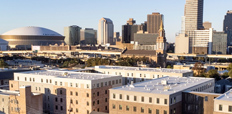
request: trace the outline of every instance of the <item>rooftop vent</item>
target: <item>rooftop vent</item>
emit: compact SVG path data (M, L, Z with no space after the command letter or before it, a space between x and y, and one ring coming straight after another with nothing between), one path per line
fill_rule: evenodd
M134 88L134 85L132 80L130 86L132 88Z
M168 83L168 81L166 80L161 80L161 84L163 85L167 85Z

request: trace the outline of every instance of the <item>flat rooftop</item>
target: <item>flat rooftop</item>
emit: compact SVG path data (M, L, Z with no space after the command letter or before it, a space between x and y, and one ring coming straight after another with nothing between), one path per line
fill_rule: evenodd
M184 91L190 88L206 82L211 80L215 80L212 78L205 78L187 77L170 77L166 76L168 77L164 77L147 81L136 83L132 85L128 85L114 88L111 90L120 90L125 91L138 92L145 93L162 94L169 95L182 91Z
M36 70L36 71L20 72L20 74L29 74L34 75L32 74L36 75L49 76L60 78L76 79L87 80L97 80L101 79L114 77L118 77L120 75L111 75L107 74L93 73L88 73L78 72L63 70L65 71L59 70Z
M161 72L176 73L184 73L193 72L190 70L182 70L174 69L160 68L148 68L136 67L132 67L118 66L96 66L93 68L104 69L110 69L125 70L129 70L138 71L142 71L157 72Z
M228 91L222 95L216 98L216 100L221 100L228 101L232 101L232 89Z

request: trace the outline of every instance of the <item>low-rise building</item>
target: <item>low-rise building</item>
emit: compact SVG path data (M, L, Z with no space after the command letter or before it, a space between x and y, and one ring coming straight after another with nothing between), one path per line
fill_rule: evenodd
M109 112L109 94L108 89L113 87L117 87L122 85L122 77L118 75L110 75L95 73L88 73L69 71L47 70L43 70L39 71L33 71L17 73L14 74L14 80L10 81L10 90L18 90L20 86L31 85L32 89L32 92L44 93L43 100L43 106L44 112L54 114L61 114L68 113L72 114L76 113L85 114L89 114L93 111L104 112Z
M228 91L227 92L220 96L215 99L214 100L214 113L212 114L232 114L232 89Z
M131 82L129 81L133 81L134 83L143 81L148 80L154 79L167 76L174 77L191 77L193 76L193 72L190 70L179 70L163 68L150 68L134 67L116 66L95 66L93 69L96 71L106 74L117 75L122 75L122 84L125 85L129 83Z
M32 93L31 90L31 86L21 86L23 87L19 87L19 91L12 91L4 90L0 90L0 109L0 113L7 114L43 114L43 101L42 103L43 95L40 93Z
M214 92L214 79L210 78L206 78L184 77L170 77L166 76L168 77L164 77L147 81L139 83L123 86L110 89L110 114L142 114L140 113L149 114L182 114L182 100L183 102L182 93L185 91L211 92Z

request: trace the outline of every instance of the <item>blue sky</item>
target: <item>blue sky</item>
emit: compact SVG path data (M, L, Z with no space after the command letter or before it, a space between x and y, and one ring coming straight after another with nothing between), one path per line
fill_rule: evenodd
M184 14L184 8L185 0L1 0L0 13L1 13L0 20L0 34L8 31L12 29L27 26L38 26L48 28L53 30L63 35L63 27L71 25L77 25L83 28L91 28L98 29L98 22L101 17L108 17L114 22L114 26L115 32L121 32L121 26L126 23L129 18L134 18L137 24L142 23L147 20L147 14L151 14L153 12L159 12L163 14L167 40L170 42L175 42L175 33L179 32L181 28L181 18ZM226 14L227 10L232 10L232 0L205 0L204 5L204 21L209 21L213 23L213 28L219 31L222 31L224 15Z

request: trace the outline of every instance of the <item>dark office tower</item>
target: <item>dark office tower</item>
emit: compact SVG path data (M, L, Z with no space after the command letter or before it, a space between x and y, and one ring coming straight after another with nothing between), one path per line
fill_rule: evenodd
M158 33L159 31L161 21L163 17L163 15L159 13L154 13L147 15L147 29L148 33Z
M232 11L227 11L227 14L225 15L223 27L223 30L226 34L227 32L227 45L230 46L232 45Z
M223 29L225 33L226 31L226 34L228 30L232 30L232 11L227 11L227 14L225 15Z
M203 8L204 0L186 0L185 9L185 31L201 30L204 28L203 25Z
M131 43L129 42L134 41L134 33L136 33L139 29L139 25L134 25L135 21L135 20L132 19L134 18L130 18L128 22L127 20L127 24L122 26L122 43Z

